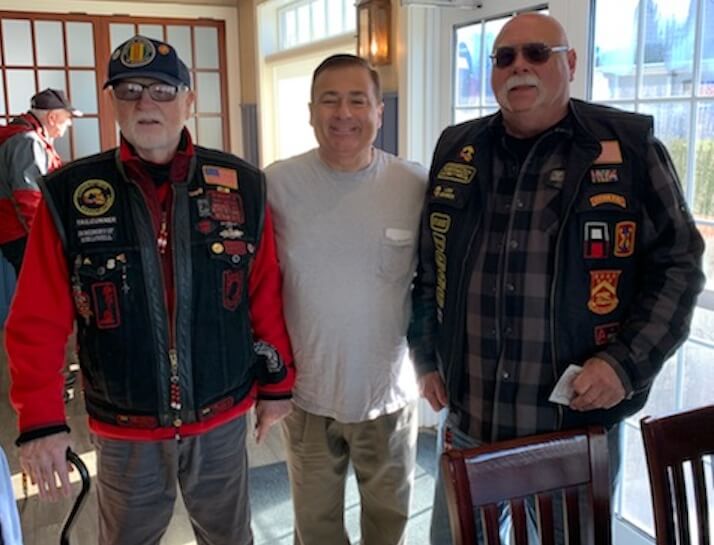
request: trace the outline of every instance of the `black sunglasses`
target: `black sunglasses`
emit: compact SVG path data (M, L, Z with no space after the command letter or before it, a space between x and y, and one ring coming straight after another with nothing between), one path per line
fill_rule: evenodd
M549 46L543 43L536 43L528 43L517 46L503 46L496 48L490 57L497 68L506 68L515 62L519 49L527 61L532 64L542 64L548 61L552 53L567 51L570 48L566 45Z
M138 101L141 97L145 88L148 91L149 95L154 101L161 102L169 102L175 99L180 89L177 86L159 82L152 83L148 85L132 81L122 81L112 85L115 97L120 100L127 101Z

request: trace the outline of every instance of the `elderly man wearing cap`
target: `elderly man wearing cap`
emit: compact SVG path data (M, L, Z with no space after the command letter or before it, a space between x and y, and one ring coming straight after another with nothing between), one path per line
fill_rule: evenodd
M63 91L48 88L32 97L30 111L13 119L7 126L0 126L0 249L18 275L26 245L28 233L40 200L39 178L59 168L63 163L53 144L55 139L63 136L72 122L72 118L83 115L69 103Z
M39 487L40 497L52 499L69 492L65 453L70 443L61 394L62 346L76 319L86 406L97 452L98 542L104 545L157 544L171 519L178 480L198 544L252 544L247 493L246 414L256 400L257 439L289 411L294 375L291 352L282 312L281 285L271 219L266 206L263 173L232 155L195 146L184 126L194 100L188 70L170 45L137 35L118 47L110 59L107 86L122 136L119 148L83 159L49 177L28 245L26 263L5 330L12 378L11 400L19 415L20 463Z

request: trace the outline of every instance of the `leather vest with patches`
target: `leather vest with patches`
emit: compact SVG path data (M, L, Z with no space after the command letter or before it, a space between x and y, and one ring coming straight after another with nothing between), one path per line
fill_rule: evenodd
M266 192L262 173L236 157L196 146L186 182L172 185L173 214L169 240L173 254L174 314L169 317L156 232L140 186L126 177L116 149L81 160L54 174L42 187L66 252L78 325L78 340L88 414L94 418L115 425L149 428L201 421L232 407L248 394L256 378L256 363L248 309L248 275L262 229Z
M618 330L637 291L636 281L643 276L637 260L638 227L641 219L641 197L638 192L646 172L647 141L652 129L652 117L626 113L602 106L571 100L571 111L574 117L573 139L561 179L562 191L559 229L556 234L551 323L554 383L570 363L583 361L601 349ZM493 133L489 126L494 116L448 128L444 133L435 152L430 176L431 184L426 204L428 221L435 248L437 333L436 346L439 365L445 378L450 397L460 400L465 359L465 321L469 279L473 271L473 257L477 254L470 248L481 226L486 193L492 182ZM595 422L607 425L639 410L646 401L648 390L638 392L609 411L567 412L565 426Z

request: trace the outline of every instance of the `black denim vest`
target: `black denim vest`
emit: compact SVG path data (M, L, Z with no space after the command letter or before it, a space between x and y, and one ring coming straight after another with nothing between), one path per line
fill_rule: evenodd
M66 252L78 325L78 340L88 413L94 418L115 425L147 429L205 420L232 407L246 396L256 379L256 362L248 310L248 276L262 230L265 202L263 173L234 156L196 146L186 181L172 185L172 222L169 239L173 256L174 313L168 316L156 231L140 187L125 175L117 149L77 161L48 178L42 188Z

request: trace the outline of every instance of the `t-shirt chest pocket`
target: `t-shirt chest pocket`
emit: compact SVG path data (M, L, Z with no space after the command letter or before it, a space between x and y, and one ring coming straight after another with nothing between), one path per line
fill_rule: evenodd
M407 277L411 271L416 249L416 234L413 230L393 227L389 227L384 230L380 244L379 266L378 269L380 276L390 282L395 282Z

